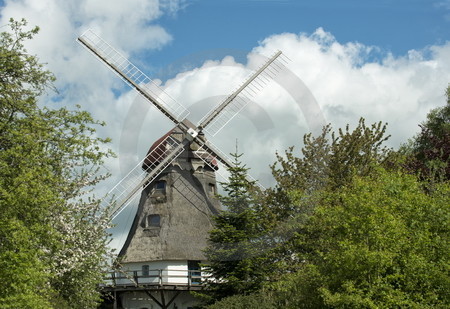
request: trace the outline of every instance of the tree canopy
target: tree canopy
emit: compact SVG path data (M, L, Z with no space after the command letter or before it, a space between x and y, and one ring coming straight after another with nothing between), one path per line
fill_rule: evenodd
M337 190L323 192L320 201L310 216L305 221L299 221L293 247L301 262L296 273L286 277L287 281L274 284L275 290L284 287L280 301L287 302L286 308L431 308L445 308L449 301L447 292L450 281L448 275L448 234L450 195L449 186L443 186L431 195L424 192L415 177L399 172L379 168L369 175L354 177L347 185Z
M2 215L0 219L0 280L2 284L0 291L0 308L92 308L99 299L97 285L101 281L107 248L108 236L106 231L109 221L106 211L99 208L99 201L90 195L91 188L107 177L99 171L103 160L113 154L104 146L109 140L95 136L95 127L104 124L94 120L90 114L78 108L74 110L44 107L39 104L39 97L47 91L54 91L53 82L55 78L35 56L28 53L24 46L26 41L32 39L39 29L25 30L27 24L25 20L17 21L10 19L10 30L0 33L0 205Z
M277 186L266 191L263 200L253 207L257 225L263 224L265 234L258 237L267 245L263 261L272 266L259 288L238 291L209 306L208 308L258 308L263 304L265 308L447 308L450 304L449 250L450 186L447 178L441 177L436 183L435 174L424 173L422 169L410 169L406 163L410 162L412 157L419 160L418 154L441 147L439 151L434 151L441 163L445 163L443 141L446 137L446 108L433 110L424 125L440 142L428 144L423 141L424 131L418 137L413 151L395 151L385 146L386 137L386 126L379 122L367 127L363 118L353 131L348 127L333 133L331 126L326 126L320 136L305 135L300 157L290 147L272 167ZM429 181L433 177L433 190L422 184ZM427 157L431 161L437 157Z
M409 144L403 146L402 151L407 153L409 159L406 164L406 167L413 172L419 172L422 179L434 182L446 181L450 180L450 85L446 91L447 102L445 106L433 109L428 113L426 121L420 124L421 132L411 140Z

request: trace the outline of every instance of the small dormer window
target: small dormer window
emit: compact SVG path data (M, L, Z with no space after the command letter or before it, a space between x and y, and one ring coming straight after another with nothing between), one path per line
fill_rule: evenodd
M211 195L215 195L216 193L216 185L212 183L209 183L208 187L209 191L210 196Z
M149 192L152 204L153 203L163 203L167 201L166 190L166 184L167 184L165 180L159 180L155 182L154 182L150 192Z
M162 181L157 181L155 184L154 189L155 187L155 190L161 191L165 191L166 187L166 182L161 180Z
M158 214L147 215L147 227L160 227L160 215Z
M141 222L141 226L143 229L143 236L151 237L155 237L159 236L161 228L161 216L158 214L150 214L143 218Z

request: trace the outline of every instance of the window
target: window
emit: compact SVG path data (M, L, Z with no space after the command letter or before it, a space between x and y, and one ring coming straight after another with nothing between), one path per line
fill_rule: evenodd
M209 183L209 192L211 195L215 195L216 193L216 188L215 184L211 183Z
M190 281L191 284L200 284L201 282L201 269L200 265L201 261L192 260L188 260L188 269Z
M152 203L163 203L167 201L166 192L166 181L162 180L161 180L154 182L152 188L150 192L150 198Z
M160 215L158 214L147 215L147 227L160 227Z
M142 276L149 276L149 265L142 265Z
M150 237L156 237L160 235L161 225L161 216L158 214L151 214L142 218L141 225L143 229L143 236Z
M161 190L161 191L165 190L166 186L166 182L164 181L157 181L155 184L154 188L156 189L154 190Z

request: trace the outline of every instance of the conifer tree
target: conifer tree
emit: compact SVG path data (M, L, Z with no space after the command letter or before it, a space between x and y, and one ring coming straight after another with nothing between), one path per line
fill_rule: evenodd
M224 209L221 213L214 217L215 227L209 234L209 244L205 251L208 261L207 270L215 280L208 283L207 293L208 301L210 303L231 295L249 293L258 289L264 280L265 274L263 265L264 255L264 249L262 245L262 237L265 233L255 209L255 204L257 203L256 192L259 192L254 182L247 179L248 168L239 161L241 156L236 153L232 155L234 164L229 170L230 174L229 182L222 184L225 194L219 197Z

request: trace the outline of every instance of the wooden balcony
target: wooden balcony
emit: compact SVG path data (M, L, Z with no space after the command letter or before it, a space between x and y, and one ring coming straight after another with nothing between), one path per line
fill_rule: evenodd
M129 291L144 290L148 291L155 290L198 290L203 289L206 282L212 278L205 273L198 270L182 270L160 269L153 269L144 272L142 271L132 271L110 272L106 276L101 288L106 291Z

